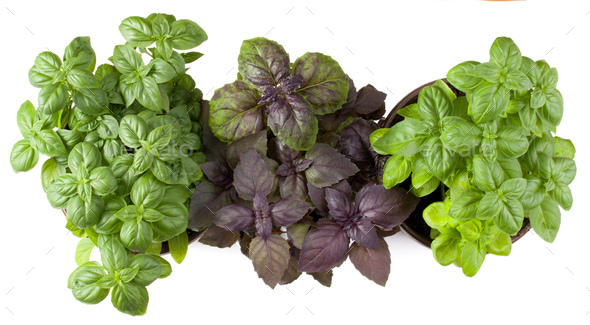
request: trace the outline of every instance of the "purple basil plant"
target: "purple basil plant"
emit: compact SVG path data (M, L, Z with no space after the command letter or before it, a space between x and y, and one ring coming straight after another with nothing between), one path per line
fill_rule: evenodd
M385 189L382 184L383 165L387 158L377 154L370 145L370 134L378 128L376 123L385 113L385 94L368 85L357 91L352 81L333 59L320 53L306 53L292 64L282 46L263 37L244 41L240 52L238 80L217 90L208 106L203 104L201 117L207 121L203 130L204 149L208 162L201 165L205 178L196 188L191 200L189 228L202 232L199 241L205 244L225 248L239 242L243 253L250 258L259 277L270 287L293 282L305 271L325 286L331 285L332 269L342 264L348 257L361 274L381 285L385 285L390 272L390 256L385 237L393 234L416 207L418 199L402 188Z

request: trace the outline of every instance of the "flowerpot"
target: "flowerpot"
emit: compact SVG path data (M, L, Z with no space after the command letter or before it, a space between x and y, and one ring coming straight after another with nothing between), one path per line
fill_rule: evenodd
M421 198L415 210L401 226L402 230L420 243L429 248L433 240L430 238L431 229L426 223L422 217L424 209L434 202L442 201L443 197L442 194L446 188L439 188L432 193ZM412 91L408 94L396 104L387 117L379 122L379 126L383 128L388 128L403 120L403 116L396 114L399 110L411 104L417 103L418 95L423 88L433 85L436 81L432 81L421 86ZM523 225L519 232L514 236L512 236L512 242L514 243L528 232L531 228L529 219L525 218ZM455 92L458 97L466 95L454 87L444 78L442 80ZM406 186L409 189L411 185L409 182ZM445 186L441 184L441 187Z

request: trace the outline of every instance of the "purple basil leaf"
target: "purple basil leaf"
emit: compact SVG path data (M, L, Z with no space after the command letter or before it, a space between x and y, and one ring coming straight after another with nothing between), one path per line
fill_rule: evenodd
M288 197L289 198L284 198L276 202L271 209L270 214L275 225L278 226L288 226L293 224L303 218L308 212L311 206L312 205L302 200L296 198Z
M374 122L362 119L355 120L355 121L343 129L341 133L340 144L343 154L362 169L368 168L374 164L374 158L378 155L373 149L370 142L370 136L378 127Z
M308 159L304 159L300 158L301 159L296 159L293 163L294 168L296 173L302 172L309 168L311 165L313 161Z
M223 154L227 144L219 140L212 132L209 126L209 101L203 100L201 102L201 113L199 117L199 124L203 127L202 138L202 142L207 145L202 146L203 151L208 161L219 161L223 160Z
M252 237L251 237L244 232L242 234L241 232L241 237L239 241L240 249L243 255L244 255L247 257L251 256L250 255L250 246L252 239Z
M231 192L220 187L207 180L203 180L196 188L191 198L189 216L188 227L193 229L210 226L215 212L224 207L232 203Z
M305 158L313 161L310 167L305 171L308 181L314 186L319 188L329 186L356 174L359 170L353 162L326 144L318 143L306 153Z
M369 279L382 286L385 286L390 272L391 258L387 243L383 238L379 238L379 249L370 249L360 246L355 243L352 246L349 255L351 261L357 270L363 275Z
M269 87L265 89L261 98L259 101L259 104L268 104L277 101L281 96L285 95L290 94L300 86L303 80L302 76L299 75L295 76L290 76L282 81L283 82L275 87Z
M303 200L307 200L307 191L305 178L302 174L296 173L297 174L292 174L285 177L281 177L279 180L279 185L280 193L281 197L291 197L298 198Z
M303 242L299 265L299 270L303 272L325 272L331 269L342 260L346 256L349 244L349 238L345 231L334 221L321 218L318 222L318 227L310 229Z
M291 252L295 250L298 252L295 254L291 253L290 256L291 254L289 261L288 266L284 273L279 282L279 284L284 285L291 283L297 279L301 274L298 269L299 259L298 260L299 250L297 249L291 248Z
M368 218L362 217L354 223L348 230L348 234L351 239L360 245L366 247L366 248L377 249L379 248L379 239L377 235L376 228Z
M258 152L253 148L251 148L242 153L241 158L234 171L234 180L233 185L240 197L246 200L252 200L257 192L261 192L265 196L269 195L272 190L273 186L274 175L271 172L269 167Z
M269 211L269 206L268 201L265 195L261 192L257 192L253 199L253 207L255 218L255 225L256 229L259 234L263 239L267 239L270 235L272 230L272 220Z
M225 154L227 161L228 165L233 169L235 169L240 159L240 155L248 149L253 147L262 157L266 157L267 153L267 132L268 131L264 130L257 133L249 135L229 144L226 149Z
M295 150L307 150L312 147L315 142L318 129L317 119L310 110L309 104L300 95L296 94L286 95L271 104L267 110L268 117L267 122L269 127L282 143Z
M325 197L329 211L330 215L342 226L344 226L348 223L349 219L353 217L355 212L354 207L349 197L337 190L329 188L325 188Z
M325 188L319 188L315 187L308 182L307 185L309 196L312 202L318 211L324 214L328 214L329 210L326 200ZM346 180L343 180L329 187L335 189L343 193L348 197L352 197L352 190L350 186Z
M255 270L267 285L273 288L278 284L288 266L290 257L289 251L290 247L286 240L279 235L274 234L265 239L259 237L255 237L250 244L249 251L250 252L249 256L253 263Z
M240 237L240 233L237 231L230 231L226 229L213 225L212 225L207 228L199 239L199 243L200 242L207 245L216 247L221 248L225 248L230 247L238 241Z
M274 87L289 76L289 66L290 60L288 55L282 46L275 42L262 37L258 37L252 39L243 41L238 59L239 66L238 67L240 74L247 83L262 91L269 87Z
M347 78L339 64L329 56L318 53L310 53L308 52L296 60L293 66L293 75L300 75L304 78L300 87L296 92L305 98L306 101L310 103L312 112L317 115L323 115L332 113L340 109L346 102L349 88Z
M309 273L311 276L321 284L326 287L330 287L332 282L333 272L331 269L330 271L326 272L319 272Z
M216 185L223 188L226 188L232 184L233 180L233 172L230 168L225 162L221 161L211 161L204 164L199 165L199 166L209 181L213 182Z
M255 219L254 213L246 207L241 205L232 204L224 207L216 212L212 220L218 226L231 231L242 231L253 227Z
M258 104L259 96L258 91L247 84L239 80L234 82L216 90L210 102L210 113L209 126L216 137L225 142L230 142L235 141L248 135L253 134L265 129L264 116L264 106Z
M287 227L287 234L290 245L299 249L301 249L304 239L310 228L310 225L302 223L297 223Z
M275 138L274 141L274 146L276 151L277 157L281 162L283 164L285 164L289 165L295 160L301 156L301 152L300 151L294 150L287 146L283 143Z
M347 79L349 88L348 89L347 100L345 104L343 105L342 109L350 108L354 107L354 105L357 100L357 91L354 83L352 79L347 75L346 77Z
M361 114L366 115L373 113L379 109L383 105L386 98L387 94L379 91L370 84L358 90L357 99L355 103L355 111Z
M390 230L394 227L400 225L414 210L419 200L414 196L403 189L395 187L387 190L381 185L372 185L364 188L357 194L355 200L359 214L368 218L376 225L381 227L386 230Z
M289 164L282 164L277 168L276 175L285 177L291 175L295 173L293 166L292 166Z

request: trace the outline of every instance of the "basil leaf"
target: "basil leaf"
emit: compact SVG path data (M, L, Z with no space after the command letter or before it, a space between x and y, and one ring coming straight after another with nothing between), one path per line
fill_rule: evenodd
M554 137L555 147L555 157L562 157L572 159L574 159L576 150L571 140L562 138L556 136Z
M557 182L561 184L567 185L571 183L574 179L577 171L576 165L573 159L557 157L553 159L554 163L552 174L552 178Z
M272 189L274 177L269 168L260 155L255 149L251 148L241 154L240 160L234 171L234 178L233 185L240 197L247 200L251 200L255 197L256 193L260 193L264 196L269 195Z
M65 49L63 58L65 65L71 69L81 69L93 72L96 62L96 56L94 51L91 46L90 37L75 37Z
M494 83L499 83L502 70L501 66L494 62L484 62L474 67L474 71L481 77L489 82Z
M42 154L48 156L62 156L66 154L66 149L61 139L54 130L41 130L31 135L30 140L30 145Z
M91 253L95 246L95 244L88 238L82 238L78 243L76 248L75 257L76 262L78 266L80 266L88 262L89 262L90 257Z
M509 70L506 76L505 85L508 89L513 90L527 90L533 87L532 83L525 73L518 70Z
M539 115L543 120L547 122L552 126L557 126L560 124L563 114L564 109L563 104L563 98L561 94L557 89L549 93L545 93L546 100L544 104L539 111Z
M64 83L60 83L54 84L49 84L42 87L39 93L38 100L38 107L41 112L46 115L50 115L59 111L65 108L69 97L68 90Z
M360 170L347 158L328 145L320 143L316 143L306 154L304 159L312 160L310 167L305 172L308 182L314 186L319 188L329 186L337 183L342 180L354 175Z
M509 199L519 200L527 188L527 181L523 178L513 178L515 179L510 179L503 182L498 191L503 194L503 196Z
M244 81L263 92L267 87L275 87L283 81L289 76L289 56L281 45L273 41L261 37L257 37L243 42L240 50L240 54L238 58L240 75L242 76Z
M125 247L132 251L141 252L145 252L150 246L152 242L153 238L153 231L151 227L148 223L142 221L134 220L123 222L120 234L122 243L126 246Z
M114 116L108 115L103 115L101 119L100 125L98 126L97 131L101 138L106 139L114 139L118 138L119 127L118 123Z
M66 79L69 84L74 88L98 88L99 84L98 79L90 72L86 70L78 69L72 69L68 71Z
M154 282L162 273L162 267L156 258L149 255L143 254L137 254L139 255L134 255L131 259L130 267L138 270L137 275L133 278L132 282L142 286L147 286Z
M169 249L171 255L178 264L182 263L182 262L186 256L188 249L188 236L186 231L168 240Z
M309 150L315 143L318 130L318 122L316 118L309 109L309 105L297 92L296 94L286 95L271 104L268 110L268 117L267 122L270 128L277 137L286 145L295 150Z
M120 122L119 135L123 143L127 146L133 148L139 148L142 144L138 141L146 139L148 128L146 122L142 118L135 115L125 115Z
M92 194L90 201L84 201L80 196L74 196L69 199L67 206L67 218L75 227L82 229L90 227L97 224L104 211L104 202L102 198Z
M494 42L491 47L490 52L491 61L502 67L507 67L510 69L519 69L522 61L522 57L519 49L512 39L505 37L498 37Z
M151 69L148 75L154 78L155 82L159 84L161 83L165 83L169 81L176 76L176 72L172 66L168 63L161 59L157 58L150 61L149 65Z
M543 201L536 207L529 211L529 217L532 227L535 231L542 239L550 243L554 241L559 229L561 221L561 214L557 202L546 196Z
M66 173L66 168L60 165L52 158L45 161L41 169L41 181L43 190L47 192L49 186L52 181L58 178L62 175Z
M17 142L16 142L11 151L10 158L11 165L15 173L24 172L28 171L35 167L37 163L39 158L39 154L37 150L31 146L29 139L23 139Z
M479 65L481 63L474 61L466 61L454 67L448 72L447 77L448 81L454 86L458 89L464 92L471 92L475 90L482 80L482 79L474 70L475 66Z
M451 237L444 235L440 235L432 241L431 247L432 251L435 258L438 263L444 266L449 265L456 261L460 256L460 249L461 237Z
M128 283L122 283L114 287L111 296L111 300L113 304L119 311L133 316L142 315L146 313L149 300L149 296L146 288L145 287L132 282Z
M191 49L199 45L208 39L208 37L204 30L197 24L193 21L181 19L174 22L170 24L170 35L172 36L170 40L174 49L185 50Z
M188 210L183 204L175 202L163 202L155 209L164 215L164 218L158 221L151 223L151 225L154 231L154 240L162 239L166 240L175 236L186 230L188 223Z
M109 289L104 289L97 285L98 281L105 276L104 269L99 265L95 264L92 262L87 262L76 269L71 275L68 282L74 296L77 300L89 304L97 304L106 298L109 293Z
M522 224L524 219L524 211L522 205L519 201L512 199L508 199L507 201L503 202L501 206L500 213L494 217L494 221L500 230L512 236L517 234L516 233L522 228Z
M151 173L147 173L139 178L133 185L131 191L130 197L133 203L137 205L141 205L147 208L153 208L157 206L160 202L164 194L165 189L165 185L160 181Z
M99 250L100 248L101 256L102 263L106 269L111 271L115 271L123 269L128 267L131 257L129 251L125 248L121 242L117 237L102 235L98 238L103 240L102 244L99 239Z
M475 124L467 122L461 122L448 127L441 136L441 142L449 149L459 153L461 157L469 156L472 155L473 149L477 147L481 143L482 137L482 130Z
M209 123L215 136L224 141L229 142L237 140L247 135L256 133L264 129L265 125L263 111L263 106L258 105L259 96L255 89L240 80L216 90L210 102L210 119Z
M488 192L483 197L480 201L477 207L476 217L481 220L486 220L497 217L502 211L504 206L501 200L496 193Z
M411 161L403 156L393 156L387 159L384 169L383 182L386 189L389 189L404 181L404 180L408 178L412 170Z
M486 255L485 247L481 247L480 243L478 241L466 242L461 253L461 261L463 273L468 276L471 277L475 275L478 272L482 265Z
M34 65L38 72L42 74L47 76L52 77L56 74L61 71L62 62L60 58L55 54L51 52L46 51L39 54L35 59Z
M90 183L96 194L104 196L112 192L117 186L117 181L109 167L98 167L91 171L89 179Z
M567 185L563 185L557 184L554 189L550 192L551 197L565 210L568 211L571 209L573 202L573 197L570 189Z
M164 126L161 126L151 131L148 135L146 140L155 150L159 150L163 149L167 146L171 139L172 134L171 131L173 127L172 125L168 125Z
M491 191L500 187L500 186L504 181L504 173L500 165L496 162L490 162L485 160L480 156L478 155L473 158L473 168L474 180L477 187L484 191Z
M81 142L74 147L70 153L68 157L68 166L73 173L77 173L80 166L83 166L87 170L91 170L101 165L102 161L100 151L93 145L87 142Z
M160 91L156 82L154 78L149 76L140 78L137 82L131 84L131 89L134 96L140 104L153 111L159 114L162 113L163 105L162 97Z
M303 78L300 88L295 91L300 95L310 104L311 111L317 115L323 115L332 113L340 109L347 101L348 87L347 77L338 63L330 57L319 53L310 53L308 52L296 60L293 65L292 72L293 75L301 75Z
M428 86L421 90L418 96L418 107L421 117L425 120L432 120L437 121L446 116L448 116L452 109L452 102L446 93L438 87L434 86Z
M377 139L373 138L374 139L371 143L374 149L385 154L398 155L403 155L407 157L410 157L419 150L420 147L424 140L424 136L418 135L416 131L420 122L419 120L411 119L407 119L394 125L385 132L382 136ZM378 130L372 133L374 134L378 131Z
M182 58L183 58L186 64L191 63L203 56L203 53L197 52L187 52L185 53L181 53Z
M30 135L35 123L37 119L37 113L35 108L31 102L27 100L20 107L17 113L17 124L20 131L22 135L26 138Z
M450 176L459 160L459 156L453 153L443 145L439 137L432 135L424 142L421 154L431 170L429 171L436 177L443 182Z
M255 237L251 242L249 250L250 251L249 258L253 261L254 268L260 278L262 278L265 283L272 288L276 286L287 268L289 261L289 246L286 240L279 235L273 234L266 240L261 237Z
M135 16L127 18L123 20L119 27L120 32L130 45L140 47L147 47L153 44L154 40L152 37L152 26L151 22L144 18Z
M475 123L479 124L491 121L495 119L505 110L508 105L510 96L509 90L500 84L482 84L473 92L473 100L470 104L470 113Z
M464 221L470 220L476 217L479 207L480 203L484 197L480 192L469 191L462 194L452 205L449 211L449 213L453 218ZM490 195L483 204L495 204L494 197ZM489 199L493 201L493 203L489 203Z

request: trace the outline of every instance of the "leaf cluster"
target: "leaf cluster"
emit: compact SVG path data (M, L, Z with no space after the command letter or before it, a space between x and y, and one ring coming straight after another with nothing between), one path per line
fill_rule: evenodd
M521 55L520 50L510 38L501 37L496 39L490 50L490 62L467 61L452 68L447 75L449 85L440 80L420 91L416 102L398 111L405 119L389 128L376 130L371 136L371 143L376 152L392 155L385 164L384 185L389 187L399 184L411 175L412 192L420 197L430 194L441 186L446 193L444 202L437 202L424 211L424 218L432 230L434 258L442 265L454 263L462 267L465 275L474 276L480 268L487 253L506 255L510 253L512 237L522 228L524 219L528 217L535 232L549 243L554 240L560 225L560 207L568 211L571 207L573 200L569 185L577 174L574 159L575 149L571 141L554 136L563 114L563 98L556 88L558 77L557 70L549 66L544 60L534 61Z

